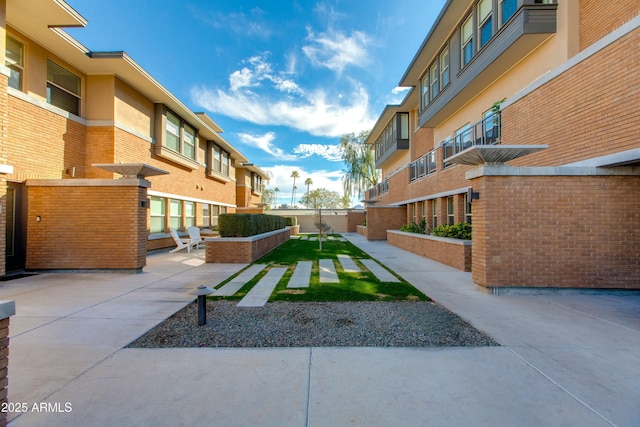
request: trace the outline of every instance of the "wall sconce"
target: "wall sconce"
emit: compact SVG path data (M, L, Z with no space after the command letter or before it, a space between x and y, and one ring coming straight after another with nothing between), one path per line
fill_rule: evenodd
M475 198L475 200L479 200L480 198L480 193L478 192L474 192L472 188L470 186L467 191L467 199L470 204Z

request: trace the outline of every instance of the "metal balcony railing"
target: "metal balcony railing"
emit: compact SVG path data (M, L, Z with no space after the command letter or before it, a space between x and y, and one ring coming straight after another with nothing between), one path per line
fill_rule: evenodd
M386 180L382 182L377 184L376 186L369 188L366 192L367 199L372 199L380 195L388 192L389 185L388 180Z
M433 150L411 163L409 167L410 171L410 182L414 181L427 175L434 173L436 170L436 154L434 150Z
M458 153L475 145L494 145L500 143L501 131L501 113L498 111L489 115L479 122L462 129L455 136L444 141L440 144L443 149L443 157L445 164L447 159Z

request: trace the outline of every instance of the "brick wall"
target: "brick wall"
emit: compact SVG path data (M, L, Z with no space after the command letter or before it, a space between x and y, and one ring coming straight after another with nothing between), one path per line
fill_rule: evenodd
M640 12L640 0L619 0L607 2L599 1L587 1L583 0L579 2L579 8L580 50L583 50L614 30L638 15Z
M365 212L360 212L350 211L347 215L347 232L357 232L357 226L362 225L365 219Z
M135 180L39 180L27 181L28 205L27 247L26 268L35 270L44 269L140 269L146 264L147 208L140 203L147 198L146 188L139 186L141 181ZM35 220L38 215L41 221Z
M368 207L366 215L367 224L366 229L366 236L368 240L387 240L387 230L392 229L399 230L402 225L406 223L406 207Z
M290 237L290 232L289 228L280 230L246 238L214 238L205 242L206 251L205 258L207 263L251 263L287 241Z
M638 47L640 28L620 40L573 67L540 88L504 109L502 113L502 144L548 144L549 148L509 163L513 165L559 165L640 147L640 101L640 51Z
M387 231L387 242L391 245L407 251L452 267L467 272L471 271L472 263L472 250L471 241L464 241L453 239L448 239L397 231Z
M480 200L473 200L473 281L487 287L532 287L640 289L640 199L638 195L640 176L483 176L473 180L474 191L480 191Z

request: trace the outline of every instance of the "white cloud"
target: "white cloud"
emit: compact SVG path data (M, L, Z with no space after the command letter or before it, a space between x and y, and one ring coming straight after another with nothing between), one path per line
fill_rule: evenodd
M390 91L392 92L385 97L385 103L389 105L398 105L402 103L411 88L407 87L396 87Z
M322 157L330 161L342 161L342 151L338 145L314 144L301 144L294 148L294 153L299 155L301 159L309 157L313 155L317 155Z
M286 126L309 133L314 136L337 137L353 132L357 133L363 130L372 128L374 121L369 113L369 97L367 91L359 84L347 98L349 103L344 105L332 100L324 90L317 90L307 95L301 100L288 98L278 99L272 99L267 95L263 95L248 91L227 92L220 89L211 89L204 87L193 87L191 94L195 103L209 111L252 123L262 125Z
M203 14L202 8L197 8L193 6L188 6L192 14L199 20L216 29L222 29L230 31L238 35L243 36L257 37L265 39L269 38L273 31L261 21L264 15L264 11L258 7L252 8L248 16L244 13L231 13L227 14L217 13Z
M369 37L364 33L359 31L355 31L349 36L342 32L333 30L328 31L317 35L309 28L307 28L308 34L307 39L310 43L302 47L302 51L309 59L313 65L318 66L326 67L334 71L340 75L346 67L351 65L359 67L365 67L370 61L367 50L367 46L369 43Z
M252 147L259 149L271 155L276 158L283 160L296 160L297 156L285 153L284 151L273 144L273 142L277 135L273 132L268 132L263 135L252 135L245 133L238 133L237 135L240 141L241 142Z

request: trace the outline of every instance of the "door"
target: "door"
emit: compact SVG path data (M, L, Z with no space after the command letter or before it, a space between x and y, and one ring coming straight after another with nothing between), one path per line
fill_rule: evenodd
M25 187L22 183L7 182L6 207L6 250L5 254L6 260L6 273L22 270L25 268L26 256L26 218L23 217L26 215L26 207L22 204L26 202Z

